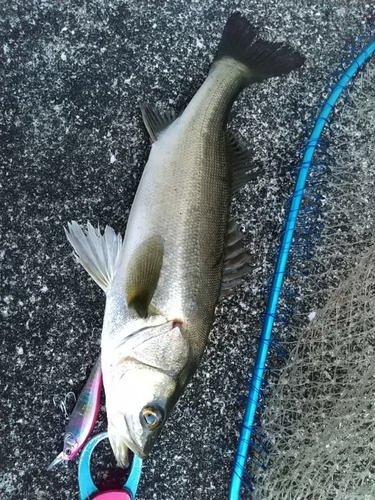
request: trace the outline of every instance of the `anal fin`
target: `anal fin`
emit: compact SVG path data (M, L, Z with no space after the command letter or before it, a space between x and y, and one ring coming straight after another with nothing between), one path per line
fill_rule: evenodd
M143 104L141 107L142 117L147 130L151 138L152 142L155 142L162 131L166 129L176 118L176 114L174 110L160 111L150 106Z

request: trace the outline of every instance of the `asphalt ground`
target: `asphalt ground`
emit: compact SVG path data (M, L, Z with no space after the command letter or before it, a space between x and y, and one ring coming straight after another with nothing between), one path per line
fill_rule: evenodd
M68 416L79 393L99 351L104 296L99 288L76 263L62 229L72 220L110 226L124 233L129 211L150 147L138 106L143 102L183 110L205 78L227 17L238 10L260 27L266 39L289 42L306 56L305 67L291 75L245 89L233 107L231 126L254 148L254 158L265 170L260 180L242 190L233 201L233 214L243 230L245 243L253 257L253 271L231 297L220 303L204 359L190 386L178 404L153 451L145 463L137 498L141 500L226 499L247 390L248 376L253 363L261 313L264 309L266 284L273 267L273 256L284 214L284 204L291 191L290 169L296 164L311 107L318 102L328 77L340 61L343 53L365 29L374 16L374 2L334 0L312 2L308 0L262 1L107 1L14 1L0 5L0 186L0 211L1 221L0 266L0 499L48 499L69 500L78 498L77 459L47 472L46 467L60 450ZM94 456L94 477L108 486L119 485L127 473L117 470L108 445L103 445ZM104 394L100 416L94 432L105 430ZM244 489L243 498L251 498Z

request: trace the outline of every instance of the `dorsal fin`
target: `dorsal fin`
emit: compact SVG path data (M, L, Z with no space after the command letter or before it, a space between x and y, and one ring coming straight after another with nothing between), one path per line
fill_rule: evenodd
M144 241L135 251L128 265L127 271L126 294L126 299L129 307L134 309L140 317L146 317L149 312L149 307L157 286L163 261L164 246L161 236L155 235Z
M247 148L241 136L235 135L232 131L228 130L226 134L227 150L227 159L232 168L232 194L234 194L242 187L252 180L256 179L262 171L259 165L254 161L252 152Z
M251 266L249 265L250 255L245 250L242 244L242 234L239 230L237 225L231 217L228 224L227 238L224 263L224 268L221 291L220 297L222 298L230 294L233 289L242 282L242 278L251 270Z
M141 107L142 117L147 130L153 142L155 142L162 131L166 129L176 118L176 114L174 110L167 110L161 111L148 105L144 104Z

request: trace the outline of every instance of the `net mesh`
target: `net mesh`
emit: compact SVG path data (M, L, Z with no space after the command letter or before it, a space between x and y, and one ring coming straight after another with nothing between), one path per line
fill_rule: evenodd
M356 86L333 125L335 136L329 151L335 160L329 182L322 193L322 208L320 217L324 222L324 228L313 259L304 265L304 286L301 297L300 313L295 315L293 325L279 334L279 339L288 355L287 360L273 375L274 384L262 417L262 424L269 450L265 470L255 467L252 472L255 478L254 499L375 499L375 493L375 256L375 142L373 138L375 122L375 67L373 63L357 79ZM315 316L311 322L305 320L307 310Z

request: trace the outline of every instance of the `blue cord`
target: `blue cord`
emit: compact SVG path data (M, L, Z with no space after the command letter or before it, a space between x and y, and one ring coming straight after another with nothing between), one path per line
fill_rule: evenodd
M319 115L316 120L312 133L306 145L291 201L291 205L287 217L276 265L276 269L274 273L259 341L255 364L253 369L249 393L231 480L229 495L229 500L238 500L247 458L264 372L279 298L283 283L284 276L297 219L304 193L308 174L312 164L312 160L323 130L331 112L342 92L348 84L356 75L358 71L369 59L375 51L375 39L357 56L339 80L326 100Z

